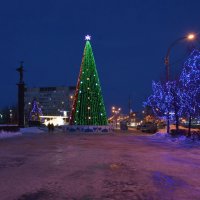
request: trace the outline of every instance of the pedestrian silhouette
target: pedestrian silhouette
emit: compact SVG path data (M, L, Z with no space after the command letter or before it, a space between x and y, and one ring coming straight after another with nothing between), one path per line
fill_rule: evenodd
M51 130L51 125L52 124L48 123L48 132L52 131Z
M51 132L55 131L54 130L54 124L52 122L51 127Z

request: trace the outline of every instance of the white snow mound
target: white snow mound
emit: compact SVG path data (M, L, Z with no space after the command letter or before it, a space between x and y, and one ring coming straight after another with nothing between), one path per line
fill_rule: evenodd
M155 137L160 137L161 138L170 136L169 135L169 134L161 132L158 132L152 135Z
M46 131L39 129L41 128L35 127L29 127L25 128L20 128L20 132L24 134L29 133L43 133Z
M0 139L13 137L22 135L22 133L20 132L11 132L1 131L0 134Z

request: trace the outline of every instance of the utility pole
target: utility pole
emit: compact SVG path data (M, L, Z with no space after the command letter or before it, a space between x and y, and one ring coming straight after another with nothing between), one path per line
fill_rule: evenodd
M129 123L131 120L131 96L129 95L128 101L128 105L129 119Z

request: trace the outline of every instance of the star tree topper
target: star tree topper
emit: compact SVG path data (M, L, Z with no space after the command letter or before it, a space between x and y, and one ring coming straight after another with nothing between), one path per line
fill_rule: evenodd
M85 38L86 42L87 41L91 40L91 36L90 35L86 35Z

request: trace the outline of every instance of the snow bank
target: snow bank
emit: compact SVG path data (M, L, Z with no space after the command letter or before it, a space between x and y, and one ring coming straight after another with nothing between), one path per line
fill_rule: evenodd
M16 132L2 131L0 131L0 139L13 137L17 136L21 136L22 134L26 134L30 133L35 134L39 133L43 133L47 132L47 131L40 129L42 128L34 127L29 127L27 128L20 128L20 131Z
M0 134L0 139L13 137L22 135L22 133L20 132L11 132L1 131Z
M23 134L30 133L43 133L46 131L39 129L41 128L35 127L30 127L26 128L20 128L20 132Z
M158 133L153 134L152 137L153 139L157 139L165 141L172 143L183 144L200 144L200 140L199 138L191 137L187 137L183 135L177 136L176 137L169 135L171 134L156 132Z
M169 135L169 134L162 132L158 132L154 134L151 136L161 138L168 137Z

